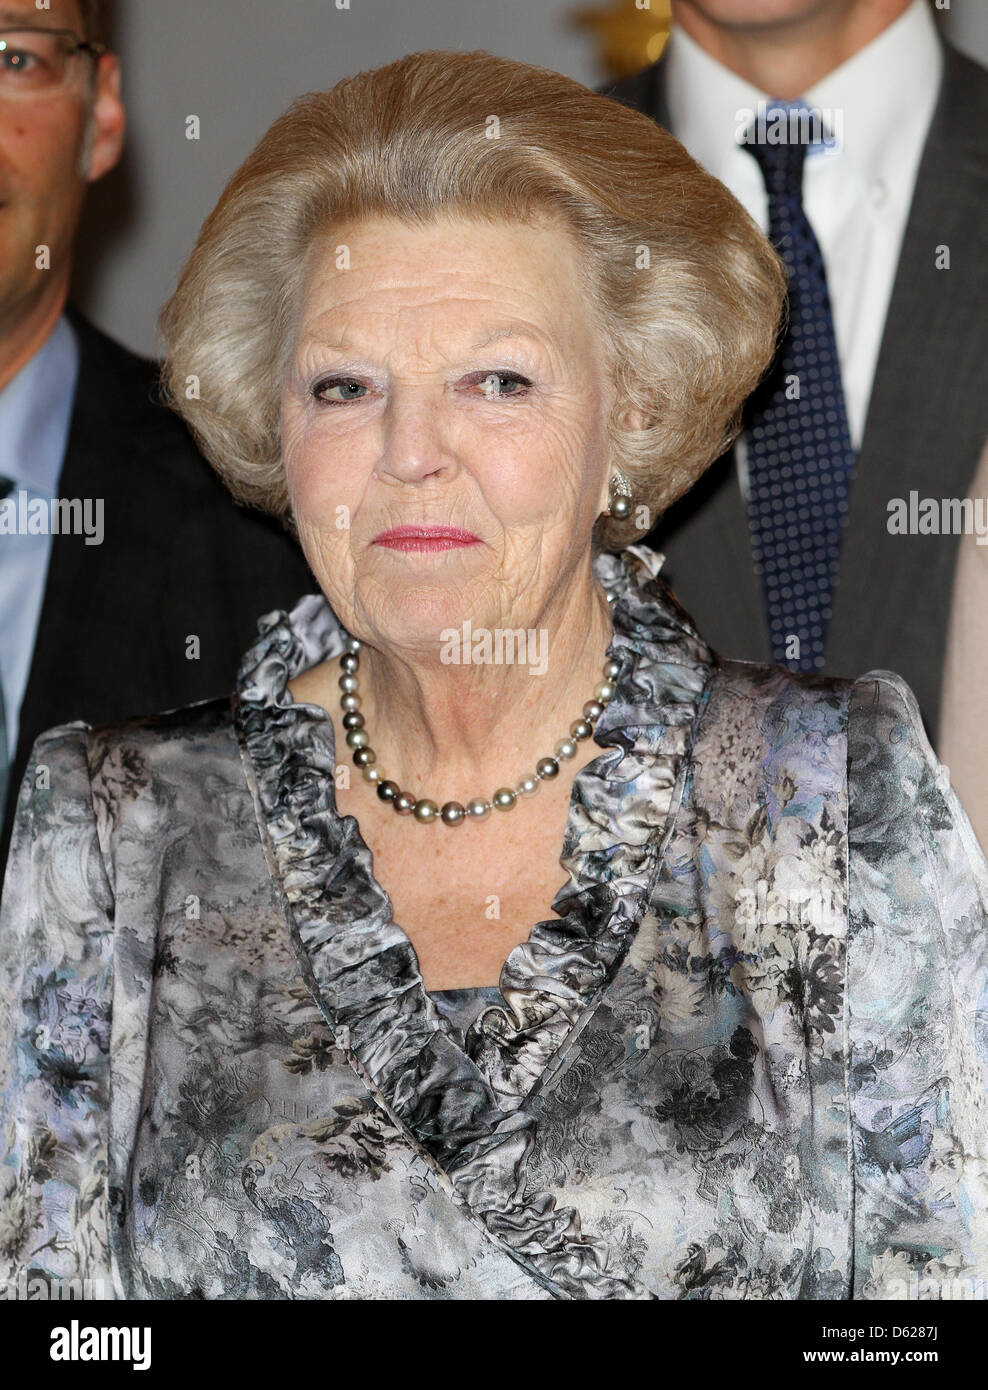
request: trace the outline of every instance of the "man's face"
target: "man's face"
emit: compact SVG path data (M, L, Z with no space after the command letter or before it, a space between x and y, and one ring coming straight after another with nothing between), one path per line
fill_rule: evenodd
M97 61L90 55L78 55L70 60L64 88L51 93L0 96L0 323L42 296L52 283L67 285L72 248L87 183L97 179L117 162L122 142L123 112L119 99L118 61L109 54ZM81 16L76 0L52 0L49 9L38 9L33 0L0 0L0 28L33 27L67 28L83 38ZM50 247L50 270L37 269L38 246Z

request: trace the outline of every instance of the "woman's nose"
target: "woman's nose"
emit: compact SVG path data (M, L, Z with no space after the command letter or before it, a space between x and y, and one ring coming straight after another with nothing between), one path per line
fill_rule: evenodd
M434 392L404 390L393 395L385 410L381 458L375 469L379 477L403 483L422 481L453 466L455 460L448 438L442 402Z

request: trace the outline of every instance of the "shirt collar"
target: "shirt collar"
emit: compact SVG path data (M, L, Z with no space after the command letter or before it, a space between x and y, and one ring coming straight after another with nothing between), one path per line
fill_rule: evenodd
M928 124L939 89L943 60L942 46L925 0L914 0L907 10L875 39L802 94L807 105L841 114L840 148L866 181L882 178L892 182L905 144ZM739 113L756 110L759 102L770 102L774 94L764 92L714 59L681 29L673 28L666 52L667 100L675 136L708 171L726 182L740 125Z
M911 140L919 146L935 105L942 75L943 51L926 0L914 0L907 10L877 37L810 88L804 96L808 105L842 114L841 150L868 184L877 179L893 182L897 168L901 168Z
M767 96L761 90L714 59L680 28L673 27L664 56L669 114L675 136L707 171L725 182L739 132L739 113L754 109Z
M49 497L57 495L78 375L79 352L76 334L63 314L44 343L0 393L0 475L10 477L15 488L24 488L40 496Z

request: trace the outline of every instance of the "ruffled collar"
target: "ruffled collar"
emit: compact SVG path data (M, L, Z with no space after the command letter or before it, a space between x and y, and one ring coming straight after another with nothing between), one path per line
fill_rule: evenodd
M343 650L347 635L322 595L306 595L291 612L269 614L259 625L260 636L242 662L235 703L238 728L267 832L269 864L283 892L286 915L304 973L339 1044L400 1120L448 1174L460 1171L471 1187L471 1202L483 1209L483 1172L470 1172L499 1131L517 1135L527 1122L520 1109L569 1034L576 1034L626 952L659 867L660 849L680 801L685 760L711 669L712 656L658 573L663 557L638 546L594 557L594 571L606 590L614 592L610 654L622 663L615 694L593 730L602 752L575 774L561 860L569 879L551 904L557 916L538 923L504 963L500 984L507 1008L488 1007L473 1026L470 1052L460 1047L423 985L412 943L392 918L390 899L372 875L370 854L353 816L339 814L334 795L335 752L332 722L319 706L294 703L287 685L297 674ZM490 1195L490 1204L503 1208L503 1192Z

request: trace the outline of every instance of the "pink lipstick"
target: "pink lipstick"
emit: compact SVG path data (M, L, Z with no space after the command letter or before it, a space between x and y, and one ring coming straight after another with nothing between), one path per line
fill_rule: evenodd
M390 529L379 534L374 540L374 544L401 551L444 551L480 543L480 538L473 533L458 528L439 526L421 526L407 525Z

